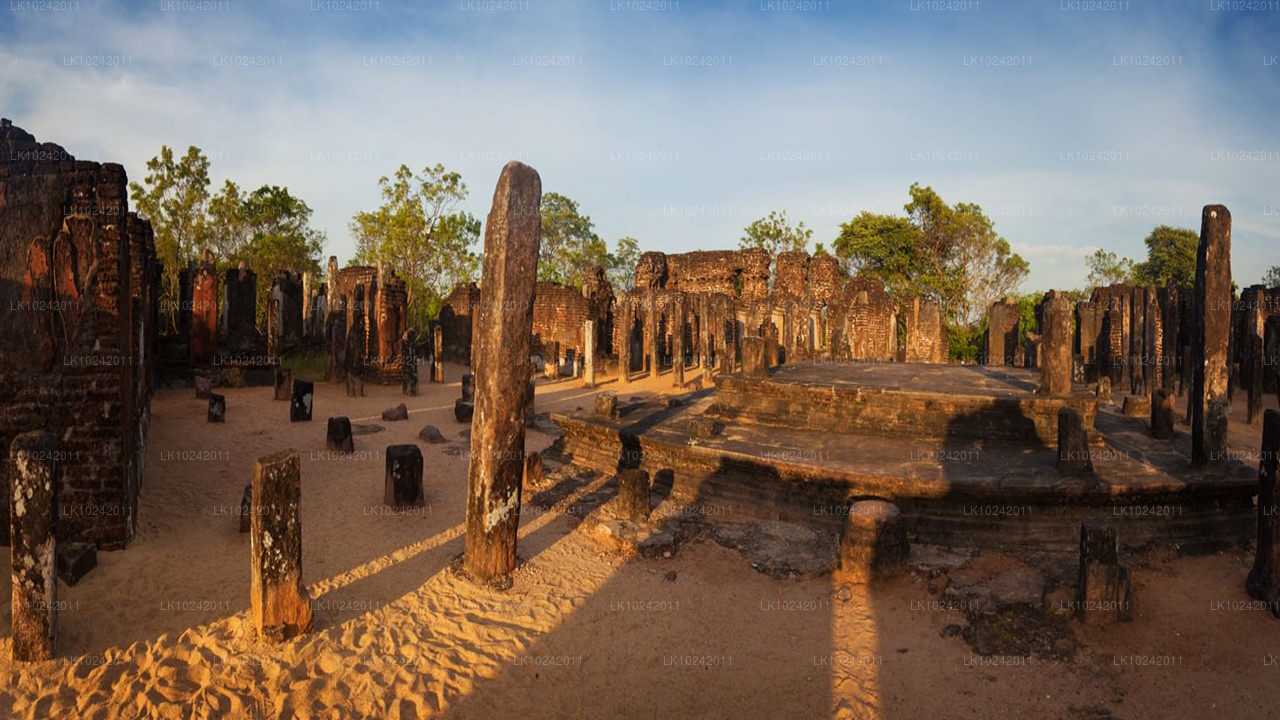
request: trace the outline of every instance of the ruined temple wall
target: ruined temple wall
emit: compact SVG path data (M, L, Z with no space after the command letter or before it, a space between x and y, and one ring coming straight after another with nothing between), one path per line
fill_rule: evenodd
M772 290L774 295L786 298L797 298L806 297L809 293L809 280L810 256L804 252L781 252L776 257L776 265Z
M733 296L737 294L736 283L743 267L743 261L738 251L695 251L687 253L667 255L666 260L668 279L663 287L687 292L718 293Z
M154 245L149 225L127 213L127 177L121 165L78 161L54 144L38 144L32 136L4 121L0 125L0 408L0 447L7 449L16 434L44 428L58 436L58 537L82 537L109 548L122 546L132 537L136 522L136 500L152 387L151 318L155 318ZM4 487L0 524L7 526L8 464L0 462L0 487Z
M583 322L590 317L589 303L580 290L555 283L541 282L536 285L533 313L533 352L545 355L550 351L553 343L559 343L561 358L566 350L571 349L580 354L583 347Z

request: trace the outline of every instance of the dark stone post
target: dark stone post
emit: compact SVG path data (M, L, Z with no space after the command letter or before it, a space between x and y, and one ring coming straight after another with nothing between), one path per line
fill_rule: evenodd
M307 421L312 420L312 412L314 391L312 382L299 380L294 380L293 384L290 411L290 422Z
M583 364L583 373L584 385L589 388L594 387L596 382L595 377L595 322L589 319L584 321L583 334L584 341Z
M1073 312L1070 301L1065 295L1052 290L1043 305L1044 331L1044 340L1042 356L1042 379L1041 388L1044 393L1052 395L1064 395L1071 393L1072 354L1071 349Z
M1231 232L1231 217L1227 207L1220 205L1208 205L1203 208L1201 236L1198 252L1192 322L1192 462L1195 467L1220 466L1227 460L1228 392L1228 347L1232 298L1230 258Z
M386 451L386 467L384 493L384 503L393 507L412 507L421 506L425 503L423 487L423 455L416 444L390 445Z
M300 517L300 461L296 450L285 450L260 459L254 464L252 484L252 507L250 515L251 555L251 612L254 623L262 637L278 643L314 629L314 618L309 598L302 580L302 535Z
M670 321L673 340L673 365L672 380L674 388L680 388L684 386L685 355L684 330L684 320L686 312L686 302L684 293L678 293L671 304Z
M1280 525L1277 521L1278 504L1276 491L1278 456L1280 452L1280 412L1269 409L1264 413L1263 432L1258 478L1257 517L1257 539L1254 565L1247 578L1246 589L1250 596L1266 603L1273 614L1280 618Z
M646 352L649 362L649 376L655 379L658 375L661 363L661 343L657 299L655 290L651 288L646 292L645 308L646 318L645 322L646 332Z
M650 512L650 484L648 472L640 469L625 469L618 472L618 513L621 518L635 522L647 522Z
M210 393L207 415L207 422L216 423L225 423L226 399L222 394Z
M1091 475L1093 471L1087 435L1084 426L1082 413L1077 408L1063 407L1058 410L1058 453L1057 466L1060 473L1069 476Z
M286 401L290 399L291 385L291 371L289 368L277 367L274 370L274 400L281 401Z
M1168 439L1174 437L1174 402L1173 395L1162 387L1153 392L1151 403L1151 429L1153 437L1159 439Z
M1081 524L1080 553L1076 605L1077 618L1090 625L1103 625L1118 621L1128 621L1132 618L1130 578L1126 568L1118 563L1118 537L1115 525L1103 519L1090 519Z
M418 396L417 353L416 355L417 334L415 330L407 330L402 340L401 361L402 379L402 395L411 396Z
M328 418L326 444L329 450L348 453L354 451L354 444L350 420L346 417L341 416Z
M444 382L443 359L443 335L442 326L437 323L432 327L433 352L432 375L432 382L439 384Z
M634 311L632 301L624 294L617 305L619 309L620 335L619 345L617 350L619 369L618 373L620 386L630 384L631 357L631 341L634 328Z
M10 446L11 467L9 495L9 522L10 526L12 658L19 663L49 660L54 656L56 633L56 589L55 502L57 437L48 431L34 431L16 435Z
M476 395L469 468L464 567L471 576L485 583L507 577L515 568L525 437L525 415L528 402L529 366L533 310L541 231L540 218L541 180L536 170L514 160L504 167L497 182L485 228L482 283L472 358Z

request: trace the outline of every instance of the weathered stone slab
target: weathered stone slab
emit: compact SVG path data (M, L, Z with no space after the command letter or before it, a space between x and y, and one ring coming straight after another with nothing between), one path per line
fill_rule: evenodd
M540 220L541 180L534 168L512 161L504 167L496 186L485 228L481 298L477 310L473 355L476 395L469 468L464 567L471 576L483 582L497 581L515 570L526 425L531 397L528 366L541 227Z
M648 520L650 512L650 480L648 472L635 468L620 470L617 475L618 486L617 511L620 518L635 522L644 522Z
M1083 414L1076 408L1064 407L1058 410L1058 449L1057 466L1060 473L1067 476L1091 475L1094 471L1088 443L1088 436L1084 425Z
M1082 523L1080 538L1080 553L1075 614L1079 619L1089 625L1104 625L1119 621L1129 621L1132 617L1130 577L1126 568L1118 563L1118 535L1114 524L1104 519L1091 519Z
M1203 208L1201 234L1198 252L1192 318L1192 363L1193 379L1191 396L1192 462L1195 467L1217 467L1226 463L1229 457L1227 448L1229 363L1228 350L1231 328L1232 285L1230 261L1231 237L1231 217L1227 207L1220 205L1208 205Z
M277 367L273 370L274 384L274 400L281 401L286 401L290 400L292 383L291 371L289 368Z
M300 516L300 460L296 450L286 450L259 459L254 466L252 484L252 507L250 515L251 555L251 614L255 627L264 639L280 642L310 631L314 628L314 618L310 600L302 580L302 532Z
M886 577L904 569L910 552L910 548L900 510L895 504L881 500L864 500L852 503L840 540L840 566L843 573L858 581L867 582L877 578Z
M354 443L351 424L349 418L344 416L330 417L327 422L326 445L329 450L340 452L354 452Z
M742 372L745 377L764 378L769 377L769 368L767 348L768 342L767 338L751 336L741 338L742 356Z
M226 400L225 396L215 393L210 393L208 402L207 421L211 423L224 423L226 412Z
M693 417L687 423L687 432L691 438L699 440L705 440L715 438L719 433L721 428L713 419L705 417Z
M309 381L294 380L293 385L290 409L290 422L308 421L312 420L312 415L314 392L313 383Z
M386 451L386 468L384 494L384 503L393 507L417 507L425 504L425 496L423 488L423 455L417 445L403 444L389 446Z
M11 571L11 593L12 659L18 662L35 662L53 659L55 651L57 618L55 530L55 488L57 484L57 466L58 442L56 436L46 431L32 431L15 436L10 446L11 461L9 503Z
M1280 412L1268 408L1263 416L1263 432L1258 475L1257 516L1257 535L1254 565L1247 577L1246 588L1251 597L1263 601L1276 617L1280 617L1280 519L1280 502L1276 491L1278 458L1280 454Z

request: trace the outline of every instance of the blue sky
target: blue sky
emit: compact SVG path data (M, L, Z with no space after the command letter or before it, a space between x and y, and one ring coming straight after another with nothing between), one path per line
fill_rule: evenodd
M1083 286L1085 256L1100 246L1141 260L1145 233L1159 223L1198 228L1202 205L1223 202L1233 211L1233 270L1238 285L1251 284L1280 259L1280 0L1157 2L1033 1L755 2L572 2L445 0L428 4L315 0L115 3L0 0L0 115L83 158L121 162L139 181L161 144L200 147L210 156L215 187L228 177L245 186L284 184L315 208L315 223L328 234L327 252L344 260L355 251L347 226L352 213L378 204L377 178L405 163L415 170L438 162L461 172L471 191L465 208L483 218L500 166L514 158L538 168L545 188L577 199L606 240L632 234L644 248L671 252L735 247L744 225L776 208L805 223L828 245L845 221L863 209L899 213L912 181L932 185L948 201L978 202L1032 268L1026 291Z

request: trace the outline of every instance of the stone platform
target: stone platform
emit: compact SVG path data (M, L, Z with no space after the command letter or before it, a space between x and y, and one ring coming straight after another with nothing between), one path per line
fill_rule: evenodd
M824 432L887 434L939 438L983 438L1056 444L1058 410L1065 406L1077 408L1083 414L1086 430L1092 433L1097 403L1094 395L1083 386L1075 386L1069 395L1038 395L1039 371L1008 367L894 363L792 365L774 368L767 379L725 374L716 378L717 396L707 414L726 421L743 421Z
M913 434L885 426L874 432L848 432L862 426L817 426L811 419L847 417L832 397L850 402L842 393L884 399L890 392L934 396L935 414L980 396L997 408L1001 402L1035 403L1019 385L1018 371L955 367L939 379L971 373L992 383L989 396L914 390L910 384L927 382L926 375L909 366L867 367L882 378L901 373L904 389L869 393L857 384L827 384L825 410L805 409L801 395L788 404L780 401L764 423L745 411L727 418L725 394L751 390L738 375L718 378L717 387L686 396L677 406L663 400L622 403L616 421L584 412L550 416L565 431L564 450L576 463L609 473L620 467L641 467L698 513L808 523L838 531L853 500L879 497L899 504L912 542L1009 550L1075 552L1081 520L1101 516L1115 520L1127 547L1169 547L1190 551L1206 551L1245 542L1254 531L1257 445L1240 443L1240 458L1215 476L1190 470L1190 433L1180 424L1173 440L1151 439L1147 420L1122 416L1119 405L1098 406L1080 392L1069 398L1089 401L1094 477L1064 477L1056 470L1056 441L1042 441L1040 430L1015 440L966 428L940 434ZM787 389L777 378L822 371L799 367L776 371L767 383ZM792 383L806 394L821 392L821 383ZM707 438L706 419L716 417L718 432ZM918 427L955 428L931 419ZM786 426L787 418L801 418L796 426Z

